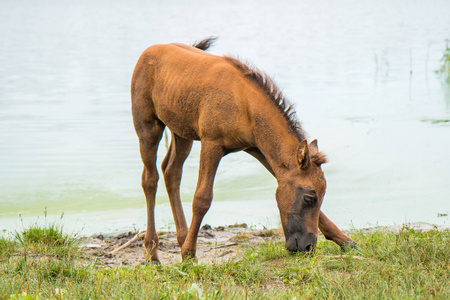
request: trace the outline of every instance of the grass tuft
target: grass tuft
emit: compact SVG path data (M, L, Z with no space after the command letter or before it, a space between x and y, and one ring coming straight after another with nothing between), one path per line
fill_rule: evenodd
M36 224L20 232L16 232L16 238L23 244L29 243L36 244L42 243L48 245L58 245L60 246L70 242L70 238L67 235L63 234L62 227L52 224L46 227L41 227Z

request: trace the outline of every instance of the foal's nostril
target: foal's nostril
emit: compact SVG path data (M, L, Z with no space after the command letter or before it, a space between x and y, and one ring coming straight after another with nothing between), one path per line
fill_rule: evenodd
M305 248L306 253L307 252L311 252L313 249L313 248L312 244L308 244Z

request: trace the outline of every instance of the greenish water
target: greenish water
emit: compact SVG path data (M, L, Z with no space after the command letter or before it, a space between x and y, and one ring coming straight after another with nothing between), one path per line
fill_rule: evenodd
M446 1L379 1L375 3L319 1L274 1L218 2L200 1L195 3L134 1L130 3L115 1L5 1L0 2L0 174L0 229L13 230L27 223L43 220L43 211L47 206L49 220L58 220L63 211L65 226L84 233L122 231L145 226L145 202L140 185L141 164L136 136L131 121L129 86L132 71L141 52L151 44L171 42L190 43L211 35L221 36L211 52L215 54L237 54L270 74L295 106L300 120L311 139L316 138L331 162L323 166L329 184L322 210L340 226L346 228L421 221L449 225L450 115L450 87L435 74L450 31L450 3ZM276 182L259 163L246 154L240 153L224 157L218 172L213 205L204 222L219 225L245 222L254 226L279 226L278 214L274 197ZM199 146L197 142L186 164L182 185L182 195L187 215L196 183ZM173 223L162 178L157 195L157 227L172 229ZM166 152L163 142L157 157L160 163Z

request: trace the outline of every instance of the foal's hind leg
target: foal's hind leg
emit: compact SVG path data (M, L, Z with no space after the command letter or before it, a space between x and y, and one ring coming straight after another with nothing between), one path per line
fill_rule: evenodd
M154 263L160 264L157 252L158 248L158 237L155 228L154 212L155 206L155 196L159 177L156 166L156 155L159 143L165 126L157 120L154 120L149 122L142 122L140 126L136 126L136 130L139 138L140 147L140 151L144 167L142 175L142 186L145 194L147 205L147 229L144 242L146 253L146 261L150 260Z
M192 140L188 140L180 137L172 133L172 138L168 152L162 163L162 167L165 183L169 198L175 223L177 235L177 240L181 248L185 240L188 230L181 202L180 193L180 185L183 165L191 150L192 146Z

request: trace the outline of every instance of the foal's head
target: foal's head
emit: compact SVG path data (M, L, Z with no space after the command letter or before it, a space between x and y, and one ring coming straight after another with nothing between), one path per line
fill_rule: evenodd
M320 209L326 189L326 181L323 173L321 169L321 164L326 162L326 156L319 152L316 139L308 145L305 139L299 145L297 153L298 169L294 170L289 178L279 182L276 194L277 202L280 212L282 224L286 240L286 248L291 251L312 251L317 241L318 231L318 224Z

